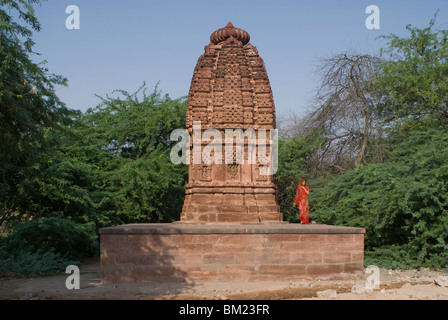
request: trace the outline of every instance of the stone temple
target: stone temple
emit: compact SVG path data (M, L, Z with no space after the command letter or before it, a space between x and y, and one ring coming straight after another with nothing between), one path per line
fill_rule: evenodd
M272 143L271 134L276 125L275 109L272 91L264 63L255 47L249 43L250 37L246 31L236 28L229 22L225 28L215 31L211 36L209 45L205 47L205 53L200 57L193 74L187 109L187 130L191 137L195 138L193 132L194 123L200 124L200 134L208 129L213 129L219 131L219 141L231 148L222 148L221 163L205 164L203 160L193 164L194 159L209 141L202 139L198 144L197 152L190 146L189 182L186 187L186 197L181 217L181 221L194 223L213 222L251 222L282 221L282 216L276 201L276 187L272 180L272 175L264 174L262 168L270 166ZM240 136L241 145L237 146L236 136L227 134L239 129L246 137ZM266 144L266 151L260 154L259 141ZM253 134L252 140L248 135ZM259 134L264 135L262 140Z
M275 170L275 131L276 121L273 95L264 63L255 47L249 43L250 37L248 33L228 23L226 27L213 32L204 53L199 59L193 73L187 108L186 129L190 137L186 150L189 175L184 203L179 221L173 223L124 225L100 229L101 271L103 283L177 281L190 284L196 281L239 281L362 278L364 267L364 239L365 229L315 224L303 225L284 222L276 199L277 193L272 174Z

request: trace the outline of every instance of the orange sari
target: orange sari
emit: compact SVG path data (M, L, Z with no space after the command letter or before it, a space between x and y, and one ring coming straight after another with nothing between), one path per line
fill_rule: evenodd
M309 222L309 211L308 194L301 188L302 182L302 180L296 190L296 196L294 202L298 205L300 214L299 213L299 218L302 223L304 224L308 224ZM305 185L305 189L309 192L309 187Z

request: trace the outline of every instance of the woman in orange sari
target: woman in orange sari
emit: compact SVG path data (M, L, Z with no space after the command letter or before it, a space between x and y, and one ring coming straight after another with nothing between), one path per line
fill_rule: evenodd
M301 179L298 186L296 190L296 194L293 206L294 206L298 205L300 214L299 213L299 218L302 224L308 224L309 222L309 205L308 200L309 192L309 188L306 184L306 180L305 179Z

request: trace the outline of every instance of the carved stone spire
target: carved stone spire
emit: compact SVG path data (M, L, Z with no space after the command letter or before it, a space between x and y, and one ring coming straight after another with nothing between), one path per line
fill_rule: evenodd
M283 221L276 199L276 189L272 175L261 174L268 165L257 160L249 163L248 159L270 158L270 131L276 127L274 102L270 84L264 63L255 47L249 43L250 37L246 31L236 28L229 22L226 27L216 31L210 36L211 43L205 47L205 52L199 59L194 71L187 104L187 130L194 144L194 125L200 123L199 136L207 129L213 129L221 133L221 143L227 142L227 131L238 130L248 133L254 132L257 136L254 146L245 141L243 148L222 148L222 163L208 163L195 161L195 157L200 156L207 144L202 140L196 147L190 146L189 182L186 186L186 196L181 217L181 221L193 223ZM268 152L261 155L259 144L261 131L265 131L269 141L267 147ZM223 162L225 158L232 159L233 163ZM244 161L234 161L238 158Z

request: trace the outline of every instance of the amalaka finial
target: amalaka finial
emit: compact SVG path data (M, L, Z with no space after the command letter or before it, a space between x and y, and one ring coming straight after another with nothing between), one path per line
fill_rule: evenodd
M249 43L250 39L250 35L245 31L241 29L237 28L235 28L231 22L228 22L228 23L225 28L220 29L216 31L211 35L210 39L213 44L218 44L232 37L242 42L243 46Z

